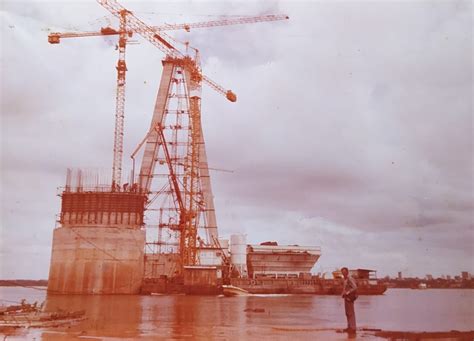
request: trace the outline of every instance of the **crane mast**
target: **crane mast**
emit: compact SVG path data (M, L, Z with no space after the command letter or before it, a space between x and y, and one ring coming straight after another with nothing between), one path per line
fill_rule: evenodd
M122 173L123 144L124 128L125 104L125 95L126 73L127 69L125 59L125 55L127 39L126 26L127 15L129 11L123 9L120 13L120 31L118 47L119 57L117 64L117 76L116 99L115 125L114 134L113 154L112 177L112 190L121 185Z
M202 193L201 175L200 172L201 151L200 146L204 146L204 141L202 137L201 114L201 85L199 76L190 72L186 72L185 75L189 99L189 120L191 128L189 131L189 142L187 160L187 173L185 185L185 189L189 194L189 210L193 216L189 217L194 220L189 222L185 230L185 235L181 237L180 245L183 245L182 263L188 265L193 265L197 263L197 253L196 251L199 221L200 216L203 215L206 208L203 201L205 196L212 193ZM195 63L199 63L198 53L196 53ZM213 239L207 239L208 244L212 244ZM217 239L217 228L214 232Z

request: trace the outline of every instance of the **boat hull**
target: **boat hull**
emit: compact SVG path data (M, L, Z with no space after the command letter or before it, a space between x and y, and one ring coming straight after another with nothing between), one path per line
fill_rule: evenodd
M260 279L231 279L231 285L235 287L239 287L252 294L305 294L328 295L340 295L342 291L342 286L340 282L335 280L315 279L310 280L298 279L276 279L262 278ZM360 282L362 283L358 283L358 295L382 295L387 290L387 286L381 283L371 284Z
M224 295L229 297L234 296L247 296L251 294L246 290L242 288L231 285L223 285L222 287L223 293Z

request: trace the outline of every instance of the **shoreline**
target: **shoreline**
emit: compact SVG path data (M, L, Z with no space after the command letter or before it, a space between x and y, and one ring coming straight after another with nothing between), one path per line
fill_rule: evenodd
M371 328L358 328L356 334L348 334L341 329L335 328L306 328L299 326L295 327L289 326L271 326L270 329L275 333L275 337L281 336L292 337L316 337L331 340L356 339L363 338L368 340L375 339L400 340L474 340L474 330L466 331L456 331L458 330L429 332L425 331L412 332L408 331L394 331ZM47 334L63 335L65 337L78 340L86 335L89 337L102 337L101 333L96 335L85 329L79 332L75 331L69 331L67 326L63 326L35 327L4 327L0 326L0 335L7 337L16 337L27 336L31 333L41 332ZM148 339L151 335L144 333L145 334L139 335L137 339Z
M305 328L300 326L296 328L289 326L283 326L279 327L272 327L272 330L277 332L302 333L322 333L329 334L333 333L343 335L347 334L349 338L355 338L359 337L364 338L368 338L372 337L381 338L389 340L474 340L474 330L464 331L453 330L449 331L401 331L385 330L374 328L368 328L362 327L357 329L357 333L353 335L348 334L341 329L335 328Z
M418 340L435 339L441 340L446 339L467 340L474 340L474 330L468 331L459 331L455 330L447 331L425 332L427 331L419 332L397 331L390 331L380 330L378 331L367 331L369 332L373 332L375 337L380 337L392 340L410 340L414 339Z

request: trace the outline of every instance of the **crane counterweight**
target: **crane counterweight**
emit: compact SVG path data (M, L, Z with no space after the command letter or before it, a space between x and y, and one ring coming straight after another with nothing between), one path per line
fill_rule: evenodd
M236 94L234 93L230 90L229 89L226 93L226 97L229 101L234 102L236 102L237 98Z

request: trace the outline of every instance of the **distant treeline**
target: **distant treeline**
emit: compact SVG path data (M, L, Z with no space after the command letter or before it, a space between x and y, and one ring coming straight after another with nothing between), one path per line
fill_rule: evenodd
M474 289L474 279L463 280L459 279L440 279L442 278L428 280L426 279L411 278L395 279L390 279L384 278L379 281L386 284L390 288L413 288L411 289L419 288L420 284L425 284L427 288L435 288L458 289Z
M23 287L36 286L47 286L48 281L46 280L31 280L17 279L13 279L11 280L0 280L0 286L4 287L9 286L19 286Z

